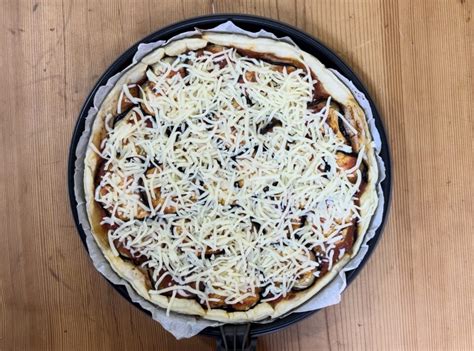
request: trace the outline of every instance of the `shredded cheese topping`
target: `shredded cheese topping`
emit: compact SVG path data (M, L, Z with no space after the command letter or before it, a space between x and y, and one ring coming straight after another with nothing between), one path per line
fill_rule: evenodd
M306 69L275 65L263 60L241 56L234 48L220 48L216 50L186 53L173 58L165 58L147 71L148 82L139 87L141 96L132 96L128 86L124 86L119 101L118 112L124 97L135 106L121 120L107 119L107 136L97 151L104 160L102 176L96 190L95 199L108 212L101 223L109 225L109 240L115 254L119 255L118 243L134 258L140 258L142 267L149 270L153 287L150 293L163 294L176 298L193 297L208 308L243 303L259 295L263 301L272 301L286 296L301 283L303 276L318 277L324 263L328 269L347 252L347 248L338 249L337 244L344 240L344 234L360 216L356 200L362 177L359 169L364 152L359 153L356 164L350 169L342 169L338 163L338 153L351 153L353 149L327 125L330 101L318 112L307 107L312 102L314 80Z

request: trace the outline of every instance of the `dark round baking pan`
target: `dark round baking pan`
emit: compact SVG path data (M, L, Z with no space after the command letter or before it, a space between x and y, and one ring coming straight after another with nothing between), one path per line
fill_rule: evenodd
M98 88L106 83L110 77L124 69L130 64L139 44L153 42L159 40L166 40L178 34L195 28L208 29L230 20L240 27L249 31L256 32L262 29L273 33L278 37L288 36L302 49L312 54L320 60L326 67L335 69L354 83L357 88L366 96L371 106L376 126L380 134L382 145L380 155L386 166L386 177L381 184L385 199L382 223L376 232L375 236L368 242L369 249L360 265L354 270L346 272L347 284L351 283L364 266L372 254L379 240L385 224L391 199L391 161L388 143L384 128L378 112L371 98L363 84L350 68L332 51L315 38L289 25L270 19L255 16L234 14L218 14L188 19L163 28L149 35L135 44L122 54L105 72L96 83L86 99L78 118L73 134L69 152L68 171L68 183L71 208L78 232L87 250L84 231L78 221L77 204L74 194L74 176L75 150L80 137L84 131L85 121L89 108L93 106L93 98ZM266 324L228 325L223 328L206 328L201 334L219 337L218 347L225 349L232 349L232 339L235 346L244 343L250 349L255 343L255 337L265 334L274 332L300 321L316 312L311 311L302 313L294 313ZM112 285L120 294L132 303L124 286L118 285ZM140 309L140 305L134 304Z

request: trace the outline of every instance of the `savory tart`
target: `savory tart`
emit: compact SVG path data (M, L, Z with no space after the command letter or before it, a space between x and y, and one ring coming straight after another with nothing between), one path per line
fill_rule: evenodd
M84 180L87 211L93 235L112 268L146 299L167 310L225 322L246 322L278 317L301 305L328 284L358 251L377 205L376 185L378 173L373 144L364 112L344 84L313 56L288 43L264 38L252 38L242 35L208 32L198 36L174 41L153 51L123 73L103 102L94 121L85 160Z

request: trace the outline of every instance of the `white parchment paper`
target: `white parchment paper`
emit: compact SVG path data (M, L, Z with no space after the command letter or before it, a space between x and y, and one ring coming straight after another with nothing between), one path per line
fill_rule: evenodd
M122 75L122 71L110 78L106 84L98 89L94 97L93 107L89 110L85 125L85 129L77 145L74 178L75 185L74 189L76 198L79 221L86 234L86 240L90 256L96 269L110 281L114 284L125 286L132 301L139 304L142 308L150 312L153 319L157 321L178 339L191 337L197 334L206 327L222 325L222 323L214 322L191 316L173 313L167 316L165 310L158 307L139 296L129 284L115 273L97 245L91 233L86 211L85 204L83 180L84 160L91 129L95 117L101 104L118 79ZM347 86L352 92L366 114L370 129L375 145L377 162L379 167L379 179L377 185L377 191L379 202L370 226L358 253L344 268L335 279L311 299L290 313L304 312L318 309L339 303L341 299L341 293L346 287L346 279L345 272L357 268L369 249L367 243L374 236L376 229L380 226L382 219L384 199L380 183L385 177L385 168L382 160L379 155L381 144L380 136L376 128L371 109L366 97L351 82L336 71L332 70ZM209 30L214 31L239 33L255 37L267 37L293 43L289 37L279 38L272 34L263 30L255 33L246 31L238 27L229 21ZM166 41L159 41L151 43L140 44L133 59L132 66L148 53L158 47L164 45ZM198 29L172 37L170 41L198 34L206 31ZM260 323L267 323L272 320L265 320Z

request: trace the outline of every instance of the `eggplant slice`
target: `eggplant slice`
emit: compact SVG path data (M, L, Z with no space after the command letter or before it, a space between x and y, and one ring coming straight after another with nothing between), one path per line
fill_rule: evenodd
M212 309L222 308L231 311L247 311L256 305L260 300L260 288L255 289L255 295L246 298L239 302L229 305L225 301L227 297L214 293L210 293L208 296L209 298L216 299L216 301L209 301L209 307Z
M120 111L122 112L130 110L136 104L129 100L129 99L125 93L122 93L122 98L120 104ZM130 94L133 98L138 98L140 95L140 90L138 85L136 84L128 84L127 87Z
M156 98L160 96L161 94L156 91L156 85L150 81L146 81L141 87L140 94L140 98L143 100L148 102L148 106L150 106L150 101L152 101ZM155 116L156 116L155 112L147 107L147 104L144 102L140 102L140 106L143 112L148 115Z
M133 218L138 219L143 219L151 213L144 209L145 206L142 204L144 206L137 206L135 214L134 213ZM105 196L111 192L113 192L113 188L110 184L106 184L100 188L99 192L100 196ZM118 207L116 213L115 211L115 216L123 221L127 221L131 219L126 215L122 211L121 207ZM109 206L104 206L101 202L101 205L107 213L112 214L113 209ZM118 185L122 185L126 183L126 179L121 179L123 180ZM132 195L134 194L128 191L127 195ZM141 194L136 194L139 196Z
M163 206L166 200L162 195L160 186L156 186L149 190L153 192L151 200L151 205L155 208ZM151 167L153 168L149 168L146 172L146 176L147 180L151 181L155 175L156 175L162 171L159 167ZM163 209L164 214L169 214L176 213L177 210L176 207L170 205Z
M237 303L231 305L232 309L238 311L246 311L250 309L257 304L260 300L260 288L256 288L255 291L255 295L251 296L248 297Z
M316 270L316 268L313 269L299 276L298 279L293 287L293 290L298 291L300 291L308 288L313 285L314 281L315 282L316 278L314 274ZM316 262L316 258L313 252L309 251L309 257L311 260Z

